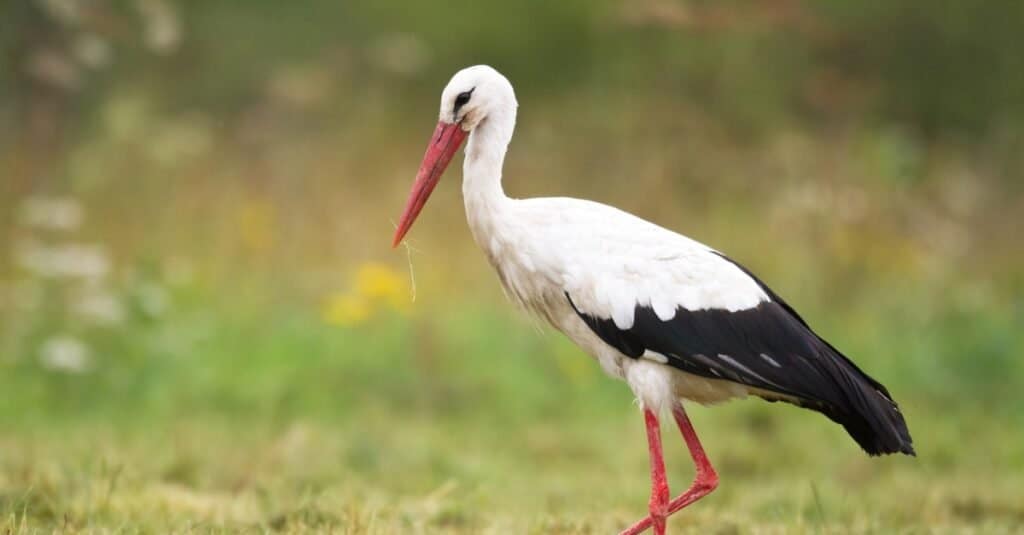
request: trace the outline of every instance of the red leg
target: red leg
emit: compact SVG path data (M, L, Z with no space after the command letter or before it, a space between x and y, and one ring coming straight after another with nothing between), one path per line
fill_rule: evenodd
M668 513L670 493L665 470L659 422L657 415L649 409L645 409L644 413L648 439L651 471L652 489L649 505L650 516L654 526L655 535L665 535L665 523Z
M668 504L667 516L673 514L712 492L718 486L718 477L703 449L689 419L681 403L677 403L673 408L673 415L689 449L696 468L696 475L694 481L689 489ZM658 531L658 525L659 519L654 518L654 511L652 505L652 514L621 533L621 535L636 535L644 531L654 524L656 534L664 533L664 518L660 519L662 531ZM649 438L652 431L648 423L648 432ZM654 459L652 446L652 476ZM655 417L655 427L657 422ZM665 487L667 493L667 483Z
M673 410L673 415L689 449L696 468L695 479L690 488L679 497L672 501L669 508L669 515L687 506L712 492L718 485L718 476L707 457L699 440L681 403L677 403Z
M653 524L655 535L665 535L665 522L669 512L669 489L666 476L658 417L652 410L645 408L644 413L649 449L651 471L652 489L649 504L650 515L645 519L647 523L640 529L636 531L630 530L625 531L620 535L635 535L641 533Z

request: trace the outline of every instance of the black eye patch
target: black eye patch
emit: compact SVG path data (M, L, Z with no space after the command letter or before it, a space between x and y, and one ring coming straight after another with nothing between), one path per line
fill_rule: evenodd
M455 100L454 111L457 113L459 109L469 101L473 92L476 89L474 88L468 91L463 92L458 95Z

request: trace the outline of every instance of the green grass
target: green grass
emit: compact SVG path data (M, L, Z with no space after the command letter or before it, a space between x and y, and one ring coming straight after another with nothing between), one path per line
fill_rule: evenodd
M301 305L239 309L180 298L178 306L157 322L136 324L93 345L122 351L121 357L85 374L69 376L41 369L29 358L8 362L2 375L4 431L0 438L0 533L66 532L193 533L243 532L428 533L611 533L644 515L648 494L647 458L641 418L625 386L602 376L595 365L558 335L538 333L529 322L511 319L513 312L466 304L404 317L384 313L355 328L330 327ZM1019 415L1020 401L989 404L980 381L946 391L940 375L914 377L915 346L902 347L894 333L906 328L899 319L890 325L869 324L864 336L843 341L858 354L884 340L909 356L902 369L879 358L857 359L889 385L905 408L920 457L867 458L840 428L818 414L751 399L711 408L691 407L694 422L722 479L718 492L671 519L672 533L1014 533L1024 528L1024 438ZM666 427L667 461L674 490L683 490L693 473L682 439ZM1012 328L994 314L949 334L970 345L972 335L990 338ZM854 324L858 309L840 318Z
M2 502L7 525L20 533L66 526L75 530L122 529L147 532L296 531L316 529L348 533L441 532L550 532L609 533L640 517L647 501L646 462L640 425L620 413L607 417L510 423L477 418L465 421L404 417L381 411L355 421L297 420L275 424L259 419L179 418L114 429L108 424L70 424L5 440ZM784 428L807 439L778 438L744 424L746 411L727 410L723 419L697 409L697 420L722 476L722 488L712 496L675 517L672 526L692 532L923 532L972 529L993 533L1018 531L1024 518L1017 475L993 469L999 459L989 455L953 468L931 459L868 459L811 420ZM691 470L680 442L670 438L669 465L677 489L689 479ZM989 428L975 438L1014 439Z

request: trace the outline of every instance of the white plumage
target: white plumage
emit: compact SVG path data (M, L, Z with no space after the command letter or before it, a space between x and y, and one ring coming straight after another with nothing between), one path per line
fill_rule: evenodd
M507 293L519 303L543 317L601 362L602 367L613 376L625 379L641 402L659 411L669 406L662 403L676 395L704 403L716 402L747 393L741 385L700 378L668 366L664 356L649 355L646 359L659 364L638 380L631 380L625 369L639 362L623 355L599 339L578 316L566 298L567 293L580 310L598 318L613 320L618 329L632 328L636 306L651 306L660 320L671 320L679 307L694 311L712 308L733 311L752 308L769 299L754 280L706 246L614 208L594 202L565 198L543 198L521 200L506 199L502 211L476 210L467 202L467 212L474 235L498 272ZM652 380L649 376L658 372L667 376L661 380ZM650 391L675 386L675 392ZM467 150L467 163L473 154Z

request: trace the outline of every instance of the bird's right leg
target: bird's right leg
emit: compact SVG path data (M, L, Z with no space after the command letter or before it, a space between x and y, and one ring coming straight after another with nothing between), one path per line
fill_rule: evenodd
M644 414L649 448L651 471L652 488L649 506L649 516L627 530L623 531L620 535L636 535L644 531L653 525L655 535L665 535L666 518L670 514L669 491L664 463L659 421L657 414L649 408L644 408Z

